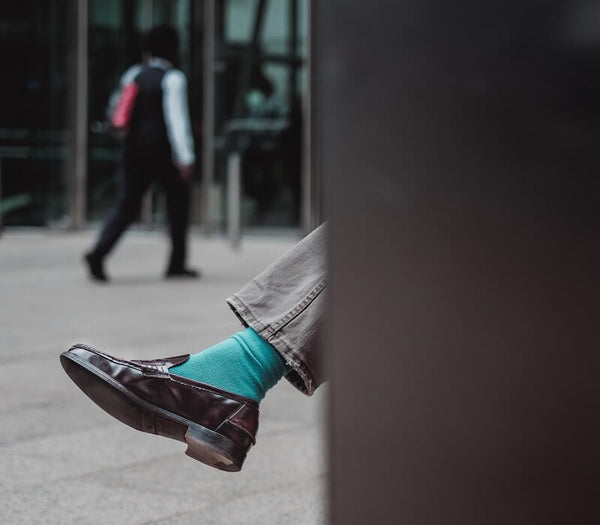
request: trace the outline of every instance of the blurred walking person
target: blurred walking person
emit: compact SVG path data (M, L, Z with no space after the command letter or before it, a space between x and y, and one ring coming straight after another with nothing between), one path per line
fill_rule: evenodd
M135 85L131 114L124 141L122 185L118 202L105 221L94 248L84 256L91 279L105 283L108 279L103 263L125 231L139 216L143 197L154 181L161 183L166 195L171 251L164 277L198 277L198 272L186 266L187 238L190 209L190 185L194 170L195 158L188 105L187 81L183 72L178 69L179 41L176 31L171 26L160 26L151 30L147 37L146 50L149 55L145 63L129 69L122 78L121 83Z

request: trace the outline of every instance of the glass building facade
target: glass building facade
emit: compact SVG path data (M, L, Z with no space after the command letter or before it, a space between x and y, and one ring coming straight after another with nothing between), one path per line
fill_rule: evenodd
M120 144L106 126L106 104L122 73L131 65L140 61L142 34L155 25L167 23L177 28L181 42L181 67L188 77L190 109L198 162L193 194L193 222L208 231L222 231L227 227L232 206L237 206L241 222L247 227L308 227L311 205L311 177L307 161L308 118L309 0L23 0L0 4L0 46L7 81L0 84L0 209L3 225L77 227L102 219L113 204L118 190ZM163 217L163 205L160 193L152 191L145 202L141 220L149 225ZM231 192L232 170L239 177L241 200Z
M4 80L0 86L0 172L1 208L4 224L35 225L48 224L64 216L67 191L65 179L65 163L67 156L67 108L69 43L66 1L33 2L25 0L18 2L3 2L0 6L0 54L4 69Z

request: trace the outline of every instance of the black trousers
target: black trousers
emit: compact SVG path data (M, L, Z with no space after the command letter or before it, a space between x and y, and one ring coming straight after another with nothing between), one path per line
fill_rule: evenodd
M154 180L159 182L165 191L171 244L171 252L167 271L176 271L184 268L186 257L186 240L189 221L190 197L190 185L179 178L178 170L172 163L170 151L159 148L146 148L140 149L126 148L123 158L123 169L120 194L118 202L105 221L93 252L102 259L107 256L130 225L138 219L143 197Z

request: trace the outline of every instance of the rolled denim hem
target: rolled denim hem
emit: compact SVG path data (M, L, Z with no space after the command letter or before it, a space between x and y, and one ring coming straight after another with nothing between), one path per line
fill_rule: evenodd
M294 350L292 345L281 330L275 332L272 327L261 322L248 305L237 295L233 295L226 300L228 304L245 327L250 327L262 338L270 344L281 354L285 361L292 369L285 377L291 384L306 395L312 395L319 384L314 373Z
M320 335L325 309L325 294L327 278L326 257L326 232L323 224L299 242L228 299L227 302L243 324L254 329L260 337L272 345L293 369L285 376L294 386L307 395L312 394L325 378L321 353L322 345Z

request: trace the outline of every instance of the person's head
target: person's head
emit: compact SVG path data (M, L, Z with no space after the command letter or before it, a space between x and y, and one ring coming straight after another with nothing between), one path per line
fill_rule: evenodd
M173 27L166 25L162 25L156 27L149 31L146 39L146 43L145 47L150 56L162 58L176 64L178 60L179 50L179 40L177 32Z

